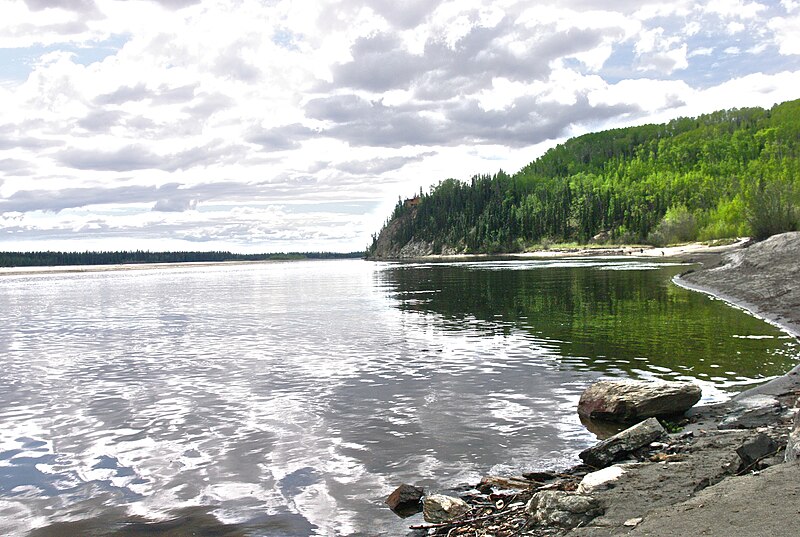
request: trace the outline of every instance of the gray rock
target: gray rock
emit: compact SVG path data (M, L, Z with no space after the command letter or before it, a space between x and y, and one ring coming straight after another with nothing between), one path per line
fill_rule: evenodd
M437 494L426 496L423 503L423 516L425 521L435 524L448 522L466 513L469 509L468 504L459 498Z
M655 417L648 419L621 432L581 452L579 456L585 463L597 468L603 468L625 455L665 436L668 434Z
M800 459L800 410L796 412L794 419L794 426L788 437L785 455L785 462L793 462Z
M433 244L425 241L412 239L411 241L406 244L400 249L398 257L403 258L415 258L422 257L433 254Z
M534 494L525 509L533 522L549 526L555 526L563 528L573 528L584 525L596 517L602 515L604 510L600 502L592 495L571 493L560 491L541 491Z
M718 429L746 429L755 428L774 423L779 420L784 409L782 405L776 398L766 395L755 395L748 397L734 400L732 409L722 420L718 425Z
M413 511L418 512L421 499L424 493L423 488L417 487L407 484L402 484L388 496L385 502L392 511L398 512Z
M582 393L578 407L578 412L581 416L591 419L597 419L629 423L651 417L677 415L683 413L699 401L701 397L701 389L696 384L680 382L623 380L601 380L593 384Z
M748 469L756 469L755 464L760 460L776 453L779 447L777 443L771 438L765 434L760 433L754 438L749 440L736 449L736 453L740 456L741 462L740 471Z

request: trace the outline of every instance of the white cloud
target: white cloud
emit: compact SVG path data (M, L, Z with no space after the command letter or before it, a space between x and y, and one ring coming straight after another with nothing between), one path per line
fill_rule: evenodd
M791 13L796 10L800 9L800 1L794 0L781 0L780 3L783 6L787 13Z
M774 33L774 39L779 49L780 54L785 55L795 55L800 54L800 15L792 17L780 18L775 18L769 21L768 26Z
M714 51L714 48L708 47L698 48L693 50L687 54L687 57L690 58L698 56L711 56Z
M759 13L767 9L765 5L758 2L748 2L741 0L712 0L706 4L704 8L706 12L715 14L725 18L752 19L757 17Z
M732 35L741 32L745 30L745 25L739 22L733 21L728 23L726 27L727 32Z
M704 4L680 2L547 1L417 0L400 5L387 0L298 2L146 0L12 1L4 3L0 41L9 75L0 84L0 230L0 248L81 244L143 245L148 237L159 244L269 251L287 249L361 249L384 220L396 199L447 178L517 169L566 136L599 128L709 111L727 106L768 105L790 94L781 84L794 83L795 64L775 64L800 53L798 16L767 19L761 3L719 0ZM706 77L709 63L722 60L733 47L771 61L771 76L737 64L710 83ZM795 2L783 1L786 13L796 12ZM770 57L773 43L784 56Z

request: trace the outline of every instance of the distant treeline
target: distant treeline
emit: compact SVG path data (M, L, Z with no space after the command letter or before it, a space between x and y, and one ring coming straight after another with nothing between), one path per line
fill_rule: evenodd
M136 250L138 251L80 252L56 252L52 251L36 252L0 252L0 267L93 265L160 263L247 261L323 259L347 259L364 257L364 252L339 253L325 252L294 252L284 253L238 254L225 251L193 252L155 252Z
M466 252L518 251L543 242L587 242L601 234L613 242L645 242L660 244L750 235L759 238L800 227L800 99L778 105L768 110L757 108L725 110L693 118L680 118L665 124L653 124L583 135L557 146L513 175L500 171L493 175L474 176L468 183L448 178L408 203L400 199L384 230L391 231L390 243L397 248L413 240L431 243L435 253L443 248ZM375 240L369 252L374 254L379 241Z

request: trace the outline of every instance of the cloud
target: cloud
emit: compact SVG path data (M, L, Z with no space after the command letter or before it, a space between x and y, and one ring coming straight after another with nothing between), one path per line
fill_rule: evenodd
M502 77L511 80L544 80L551 72L550 63L555 59L578 55L592 50L602 44L607 37L621 35L620 29L598 29L570 28L560 31L545 27L528 28L517 25L509 18L504 18L494 27L474 26L451 47L441 36L429 38L421 55L410 52L398 34L381 33L357 39L351 49L352 61L334 67L332 86L378 92L394 89L412 89L418 98L428 100L442 100L458 95L470 94L490 86L494 78ZM517 39L508 42L509 33Z
M152 208L153 211L166 212L183 212L189 210L195 210L197 206L197 199L175 198L166 198L164 199L159 199Z
M25 3L31 11L41 11L46 9L57 8L82 14L92 14L98 11L97 6L93 0L25 0Z
M25 176L35 174L35 169L28 160L9 158L0 159L0 173L16 176ZM0 178L0 186L2 186L3 182L2 178Z
M201 2L201 0L150 0L162 6L175 10L190 6L195 5Z
M159 154L152 151L147 147L141 144L130 144L114 150L102 151L73 148L63 150L55 154L56 161L64 165L79 170L91 170L125 172L156 169L171 172L188 169L193 167L213 164L231 156L240 150L234 146L226 146L217 140L200 147L193 147L173 153Z
M780 54L785 55L800 55L800 14L793 17L777 17L769 21L768 26L774 33L774 40L778 47Z
M100 95L94 99L95 104L102 106L105 105L119 105L131 101L140 101L149 97L151 93L143 81L135 86L122 86L110 93Z
M171 87L163 83L157 90L150 90L143 81L134 86L122 86L112 92L97 96L94 100L96 105L121 105L133 101L139 101L148 100L155 105L160 105L181 104L191 101L197 88L197 84L188 84L176 87Z
M659 120L735 106L768 105L793 97L800 75L800 29L797 2L766 3L749 0L675 1L558 0L487 2L480 0L339 0L326 2L174 0L124 2L113 0L17 0L4 9L0 35L0 65L8 75L0 86L0 211L22 215L8 234L7 218L0 223L0 241L75 239L85 235L134 241L174 234L211 246L230 238L233 244L271 250L270 241L308 240L340 246L350 239L360 249L384 220L395 200L443 178L518 169L562 138L596 129ZM337 208L355 200L366 203L370 213L355 212L348 221Z
M83 118L77 121L77 125L83 129L97 133L102 132L108 132L111 128L119 123L125 115L122 112L114 110L92 110Z
M499 110L484 110L475 99L444 106L438 118L422 115L419 106L405 106L389 107L380 102L371 102L352 96L314 100L308 103L305 111L311 117L336 123L323 131L324 135L345 140L353 146L376 146L395 147L429 145L494 144L506 144L517 147L536 144L544 140L559 138L575 124L585 123L637 112L639 108L635 105L592 106L585 95L578 95L576 102L568 105L545 102L537 98L527 96L516 99L509 107Z
M261 149L268 152L289 150L298 148L301 142L314 136L317 133L313 130L300 124L292 124L266 129L259 127L252 127L245 134L245 140L251 143L261 146Z
M427 152L414 156L400 156L385 158L379 158L362 161L347 161L336 164L336 168L342 171L356 175L380 175L387 172L397 170L411 163L423 161L425 158L436 155L436 152Z
M0 213L14 212L47 211L58 212L65 209L117 203L136 203L147 202L174 191L178 188L179 184L169 184L161 187L150 187L134 185L112 188L68 188L56 190L29 190L19 191L4 199L0 199Z

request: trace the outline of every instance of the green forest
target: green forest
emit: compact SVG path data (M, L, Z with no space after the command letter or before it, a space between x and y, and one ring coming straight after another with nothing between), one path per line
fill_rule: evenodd
M154 252L137 250L139 251L79 252L56 252L52 251L36 252L0 252L0 267L55 266L166 263L213 262L282 260L325 259L359 258L363 257L363 252L344 253L312 252L271 253L257 254L237 254L225 251L216 251L194 252L190 251Z
M747 236L762 239L779 232L797 230L800 217L800 100L779 104L770 109L754 108L724 110L693 118L680 118L665 124L651 124L582 135L555 147L511 176L502 169L495 174L475 176L468 182L447 178L410 202L399 200L390 219L367 251L374 256L380 240L397 248L413 240L431 243L435 254L447 250L468 253L518 252L541 244L592 241L662 245L692 241Z

